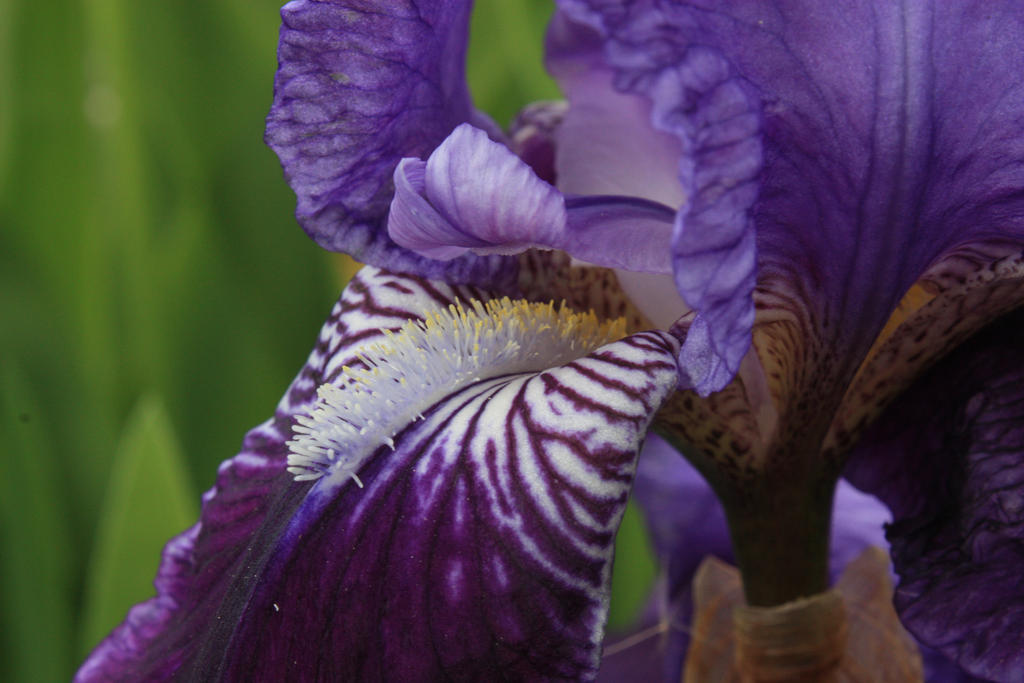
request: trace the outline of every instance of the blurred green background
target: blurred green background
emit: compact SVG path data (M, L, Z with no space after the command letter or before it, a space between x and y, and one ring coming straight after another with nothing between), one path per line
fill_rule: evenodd
M306 356L351 267L312 244L293 220L294 200L273 153L262 144L263 121L271 100L278 26L278 0L163 1L87 0L83 2L0 0L0 448L0 681L66 681L89 650L121 619L129 606L152 595L159 551L168 538L196 521L200 493L211 487L218 462L234 454L245 431L266 418ZM477 104L504 126L523 103L559 96L541 64L541 39L552 5L546 0L480 0L474 15L468 74ZM624 624L642 600L654 572L636 514L628 516L617 562L613 623Z

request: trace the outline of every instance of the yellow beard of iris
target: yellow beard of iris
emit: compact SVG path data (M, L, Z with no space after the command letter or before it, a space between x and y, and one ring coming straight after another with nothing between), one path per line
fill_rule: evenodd
M475 300L430 313L421 321L408 321L397 333L385 332L387 341L367 347L360 356L364 367L344 367L339 382L318 387L318 400L308 415L297 416L293 430L296 438L289 442L288 469L297 481L314 480L326 475L359 481L357 471L381 443L394 447L393 436L443 398L472 383L495 376L537 371L571 362L598 347L625 336L625 320L600 321L594 313L578 313L565 307L504 298L483 303Z

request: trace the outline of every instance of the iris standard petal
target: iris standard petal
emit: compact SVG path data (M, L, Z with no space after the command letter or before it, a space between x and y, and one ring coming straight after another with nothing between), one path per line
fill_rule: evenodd
M158 596L131 609L124 622L96 647L76 676L76 681L167 680L195 660L201 647L216 648L223 640L204 640L227 596L239 593L235 578L243 576L258 564L260 549L255 541L279 533L300 499L294 495L299 489L286 471L287 445L295 415L310 410L318 386L336 379L346 366L359 366L362 348L385 339L384 331L397 329L410 319L460 300L487 298L484 293L472 287L451 287L411 278L400 278L372 269L363 269L346 288L320 333L309 359L278 405L274 417L245 435L241 452L221 465L215 486L204 495L200 522L167 544L155 583Z
M679 179L679 165L683 157L683 146L674 136L651 126L651 104L648 99L618 92L613 86L615 74L603 58L603 37L598 31L570 20L561 12L556 12L546 32L545 61L548 70L558 83L568 101L568 107L554 135L556 176L559 189L566 193L580 195L618 195L639 197L660 203L675 209L685 203L687 196Z
M894 601L907 628L922 642L945 653L975 675L1002 681L1024 680L1024 592L1020 579L1024 558L1024 378L1021 351L1024 347L1024 314L1018 312L1004 317L955 351L923 377L882 415L852 454L847 471L853 482L882 498L893 511L894 522L888 531L895 567L900 579Z
M163 678L248 680L252 678L353 680L371 678L432 681L441 676L479 680L507 674L525 678L590 678L596 671L608 601L613 540L625 505L639 447L653 414L675 386L677 342L665 333L642 333L593 349L604 339L621 336L621 324L598 323L596 317L524 302L478 303L484 294L365 268L343 297L315 352L315 368L300 375L302 401L250 438L254 448L224 465L218 487L207 498L199 526L172 546L161 573L168 591L154 600L166 607L156 624L135 613L93 655L79 674L80 680ZM312 407L305 387L313 376L329 381ZM226 474L244 466L249 468L239 490ZM394 320L427 319L390 334ZM443 308L459 300L465 308Z
M790 294L789 306L812 325L829 347L845 349L854 364L868 347L901 296L930 264L965 241L1024 236L1024 139L1019 133L1024 90L1019 75L1024 67L1024 19L1017 3L931 2L822 4L805 0L611 4L566 0L562 9L600 29L605 35L604 59L616 71L616 88L650 97L656 110L667 102L665 94L692 90L683 66L700 64L704 82L736 84L736 102L752 96L763 150L759 196L750 208L757 227L759 286ZM736 156L714 154L706 164L695 154L696 175L710 178L736 161ZM700 122L704 109L677 110L681 121ZM706 213L708 228L739 212ZM717 181L702 185L717 195L730 186Z
M451 281L493 282L496 274L514 277L514 265L497 257L483 258L471 255L449 263L428 260L394 244L387 235L385 220L392 195L392 175L401 157L426 157L458 124L469 120L490 129L494 126L473 109L465 82L464 65L471 3L461 0L407 0L382 4L339 0L322 1L294 0L283 7L273 105L267 120L266 141L281 159L286 178L298 197L296 216L306 232L324 248L349 253L360 261Z
M563 126L565 157L559 168L559 185L584 193L605 186L630 188L649 174L660 178L641 190L640 196L656 198L678 209L670 250L676 287L686 304L698 313L693 333L686 341L680 358L684 388L695 388L702 396L721 389L735 374L750 344L756 264L752 208L758 193L758 177L762 164L760 102L755 91L719 51L665 23L678 8L661 9L648 3L592 7L586 2L563 2L548 35L549 66L569 95L570 108ZM605 158L598 178L589 170L595 158ZM585 135L592 129L604 129L600 137ZM628 143L632 152L615 153Z

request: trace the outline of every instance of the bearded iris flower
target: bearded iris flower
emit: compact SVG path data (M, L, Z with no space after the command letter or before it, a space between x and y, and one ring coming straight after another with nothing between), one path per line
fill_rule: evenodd
M548 62L569 104L528 108L507 136L472 107L463 76L468 2L363 3L294 1L284 7L277 80L266 134L298 196L297 218L318 244L370 263L345 290L305 366L269 421L246 436L241 454L223 464L197 525L167 545L154 599L137 607L85 663L78 678L310 679L593 678L599 666L613 545L644 437L651 424L691 459L722 500L749 605L771 607L827 590L832 493L842 470L893 510L890 538L900 583L894 602L911 633L977 675L1008 681L1024 677L1022 426L1020 305L1024 297L1024 9L1016 2L637 2L562 1L549 31Z

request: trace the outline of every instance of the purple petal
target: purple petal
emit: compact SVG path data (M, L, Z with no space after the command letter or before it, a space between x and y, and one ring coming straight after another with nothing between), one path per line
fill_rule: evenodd
M905 625L922 642L941 651L975 675L996 680L1024 680L1024 589L1020 581L1024 552L1024 315L1017 311L989 327L942 361L900 398L865 435L849 462L847 474L861 487L880 496L893 511L894 521L888 532L899 583L894 601Z
M597 196L567 198L568 222L565 235L558 247L582 261L606 267L644 273L671 273L669 253L674 213L662 204L638 198Z
M645 333L606 345L563 366L541 372L514 371L478 380L473 369L455 392L428 406L390 438L371 443L355 477L322 476L312 487L285 473L286 433L296 412L309 413L311 386L378 365L372 343L399 344L383 331L459 300L487 298L482 292L364 269L346 291L321 335L316 352L282 404L276 419L248 436L244 453L223 465L217 487L207 496L199 525L169 545L158 582L159 597L134 609L126 622L101 644L79 672L78 680L221 679L434 680L445 676L488 680L503 676L589 678L596 672L608 599L613 540L625 505L639 447L652 416L675 385L677 343L669 334ZM570 320L574 335L566 338L566 352L578 357L585 331ZM345 423L361 414L355 408L341 418ZM401 393L389 383L373 391ZM500 346L496 351L502 358L516 348ZM541 363L531 351L523 363ZM530 338L518 341L528 353Z
M396 243L432 259L450 260L466 253L469 247L480 247L486 244L469 234L462 233L432 207L425 195L426 162L417 159L407 158L399 162L394 175L395 192L388 218L388 230L391 237Z
M602 38L597 32L570 21L562 13L555 13L548 30L545 62L569 101L569 108L555 134L555 161L558 187L565 193L579 195L617 195L644 198L674 208L681 206L688 198L677 176L683 149L678 139L669 133L654 129L650 124L651 106L647 99L621 93L613 87L614 73L602 56Z
M365 488L324 478L312 489L269 559L260 581L239 620L223 661L200 672L205 678L219 667L240 675L287 671L294 660L319 651L333 654L318 661L317 675L332 680L387 680L591 678L596 671L608 597L613 538L625 506L639 444L654 409L674 386L674 344L669 336L649 332L602 348L582 360L541 374L506 376L482 381L448 397L395 438L395 451L382 446L359 473Z
M506 147L490 140L484 132L466 124L459 126L425 162L404 158L395 173L396 192L389 219L389 232L396 243L433 259L451 259L470 251L480 254L516 254L533 247L563 250L579 260L602 266L649 272L670 272L668 253L674 212L662 205L633 197L583 197L566 199Z
M426 157L457 124L467 121L489 125L473 110L463 74L471 2L458 0L406 0L384 4L334 0L326 1L294 0L283 8L273 106L267 120L266 140L281 159L285 174L298 199L296 216L306 232L324 248L348 253L363 262L451 281L487 283L500 273L505 280L514 276L514 264L496 257L484 258L470 255L447 264L425 259L392 243L386 232L386 217L392 194L392 174L402 157Z
M568 94L570 103L559 148L567 150L559 171L559 186L581 192L635 186L637 175L657 174L660 179L640 189L640 196L656 198L678 208L671 249L676 288L687 304L697 312L697 319L681 353L682 386L706 395L725 386L735 374L750 344L756 264L756 250L751 209L757 196L761 157L759 102L755 91L718 52L661 34L661 11L650 7L591 11L584 2L565 2L549 33L549 64ZM572 152L589 130L604 129L602 135L586 140L592 151ZM595 157L605 159L602 177L596 178L590 170ZM637 159L637 151L620 153L626 144L650 152Z
M392 275L366 268L357 274L333 309L306 364L280 402L273 418L246 434L240 453L220 466L215 487L205 494L199 523L168 543L155 584L158 596L131 609L124 622L98 645L77 674L76 681L167 679L195 657L204 640L196 635L207 632L222 600L238 591L231 579L244 573L258 554L253 538L272 537L288 521L288 511L299 504L294 495L298 489L285 469L294 415L309 410L319 385L334 380L345 366L359 365L361 351L368 345L385 339L384 330L396 330L410 318L448 306L452 301L484 298L476 288L455 288Z
M397 191L392 206L388 230L397 243L433 258L451 258L472 249L478 253L518 253L534 245L551 245L565 229L566 217L564 199L554 188L537 177L530 167L502 145L491 141L483 131L465 124L458 127L430 156L425 164L412 159L403 161L396 173Z
M634 494L646 518L656 553L665 563L673 593L689 584L696 569L705 556L710 554L729 561L733 556L723 509L717 498L703 478L683 456L660 437L652 434L647 440L639 462Z
M750 221L756 224L759 286L771 291L849 366L837 370L851 373L904 292L937 259L967 241L1024 240L1024 137L1020 136L1024 85L1019 76L1024 69L1024 16L1015 2L820 3L809 0L738 0L677 3L615 3L564 0L561 11L600 33L602 65L613 72L616 90L648 99L653 129L672 132L684 143L679 176L693 206L681 216L677 241L677 277L683 297L699 311L708 305L690 298L705 276L715 272L740 285L733 298L746 297ZM709 320L708 339L724 341L720 348L738 350L720 328L727 316ZM726 288L717 286L712 299L723 303Z

